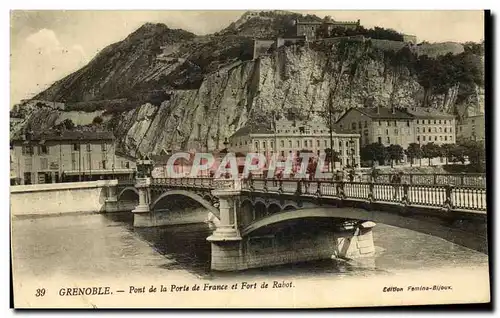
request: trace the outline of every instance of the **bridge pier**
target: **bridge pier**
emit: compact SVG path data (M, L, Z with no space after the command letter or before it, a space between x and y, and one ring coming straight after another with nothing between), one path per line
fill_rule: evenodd
M219 204L220 216L219 223L212 235L206 239L211 243L211 269L223 271L231 271L239 269L239 260L242 255L242 238L240 235L237 224L237 198L240 193L240 189L224 189L211 191L213 195L219 198Z
M139 204L132 212L134 215L134 227L146 227L153 226L152 217L150 212L149 201L149 187L151 182L150 178L138 178L135 186L139 193Z
M106 212L116 212L119 210L118 207L117 188L118 182L117 180L109 180L105 182L107 183L106 188L105 211Z

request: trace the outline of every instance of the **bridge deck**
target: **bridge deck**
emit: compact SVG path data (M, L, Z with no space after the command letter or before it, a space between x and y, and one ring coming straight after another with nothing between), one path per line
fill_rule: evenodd
M162 187L192 189L238 189L243 192L264 193L271 195L292 195L306 199L313 197L318 198L378 202L397 205L403 205L466 211L477 213L486 213L487 208L486 193L486 188L481 186L455 185L397 184L374 182L340 182L328 180L293 180L263 179L241 180L202 178L154 178L151 183L151 187Z

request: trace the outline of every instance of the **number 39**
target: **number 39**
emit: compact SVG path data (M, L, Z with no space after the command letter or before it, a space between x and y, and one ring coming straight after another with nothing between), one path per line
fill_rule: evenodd
M45 292L45 288L40 288L42 289L37 289L36 292L35 296L38 297L42 297L44 296L46 291Z

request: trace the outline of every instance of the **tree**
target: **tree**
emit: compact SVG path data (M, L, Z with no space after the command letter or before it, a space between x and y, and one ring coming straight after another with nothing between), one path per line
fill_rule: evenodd
M448 165L448 161L449 159L452 155L454 148L455 148L458 146L454 144L443 144L440 146L441 150L441 154L445 157L446 165Z
M391 161L391 167L393 167L394 161L398 161L403 159L403 148L399 145L394 145L392 144L387 147L386 151L388 159Z
M98 124L96 125L102 124L103 120L102 117L98 116L97 116L93 119L92 123L94 124Z
M407 157L410 159L410 165L412 166L414 158L415 159L420 159L422 156L422 150L420 146L421 145L416 143L413 143L409 144L407 149L406 152Z
M58 124L53 127L57 130L63 129L66 130L73 130L75 127L75 125L71 119L66 119L64 120Z
M485 158L486 154L485 145L483 141L478 141L470 140L463 144L465 155L468 157L470 165L471 165L479 172L485 171Z
M387 156L386 149L382 144L378 143L374 143L366 145L360 149L360 154L361 160L367 161L371 161L372 166L374 166L374 162L378 160L379 164L383 164L385 159Z
M339 162L340 160L340 153L337 151L333 150L333 153L331 148L327 148L326 150L325 148L325 160L327 163L334 162Z
M328 25L325 20L318 28L317 28L315 32L315 36L318 38L328 38L329 36L329 32Z
M461 144L457 144L451 149L450 158L452 162L460 162L463 164L465 164L465 158L467 149Z
M431 159L435 158L440 156L441 152L441 150L439 146L431 142L432 143L428 143L422 146L422 155L424 158L428 158L429 162L429 167L431 164Z

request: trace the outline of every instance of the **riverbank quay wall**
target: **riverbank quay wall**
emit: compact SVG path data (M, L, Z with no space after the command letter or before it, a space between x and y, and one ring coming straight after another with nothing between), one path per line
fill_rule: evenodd
M120 208L113 202L116 202L116 195L113 196L114 190L117 184L117 180L102 180L98 181L48 184L26 185L10 186L10 208L11 216L50 215L73 213L95 213L118 210Z

